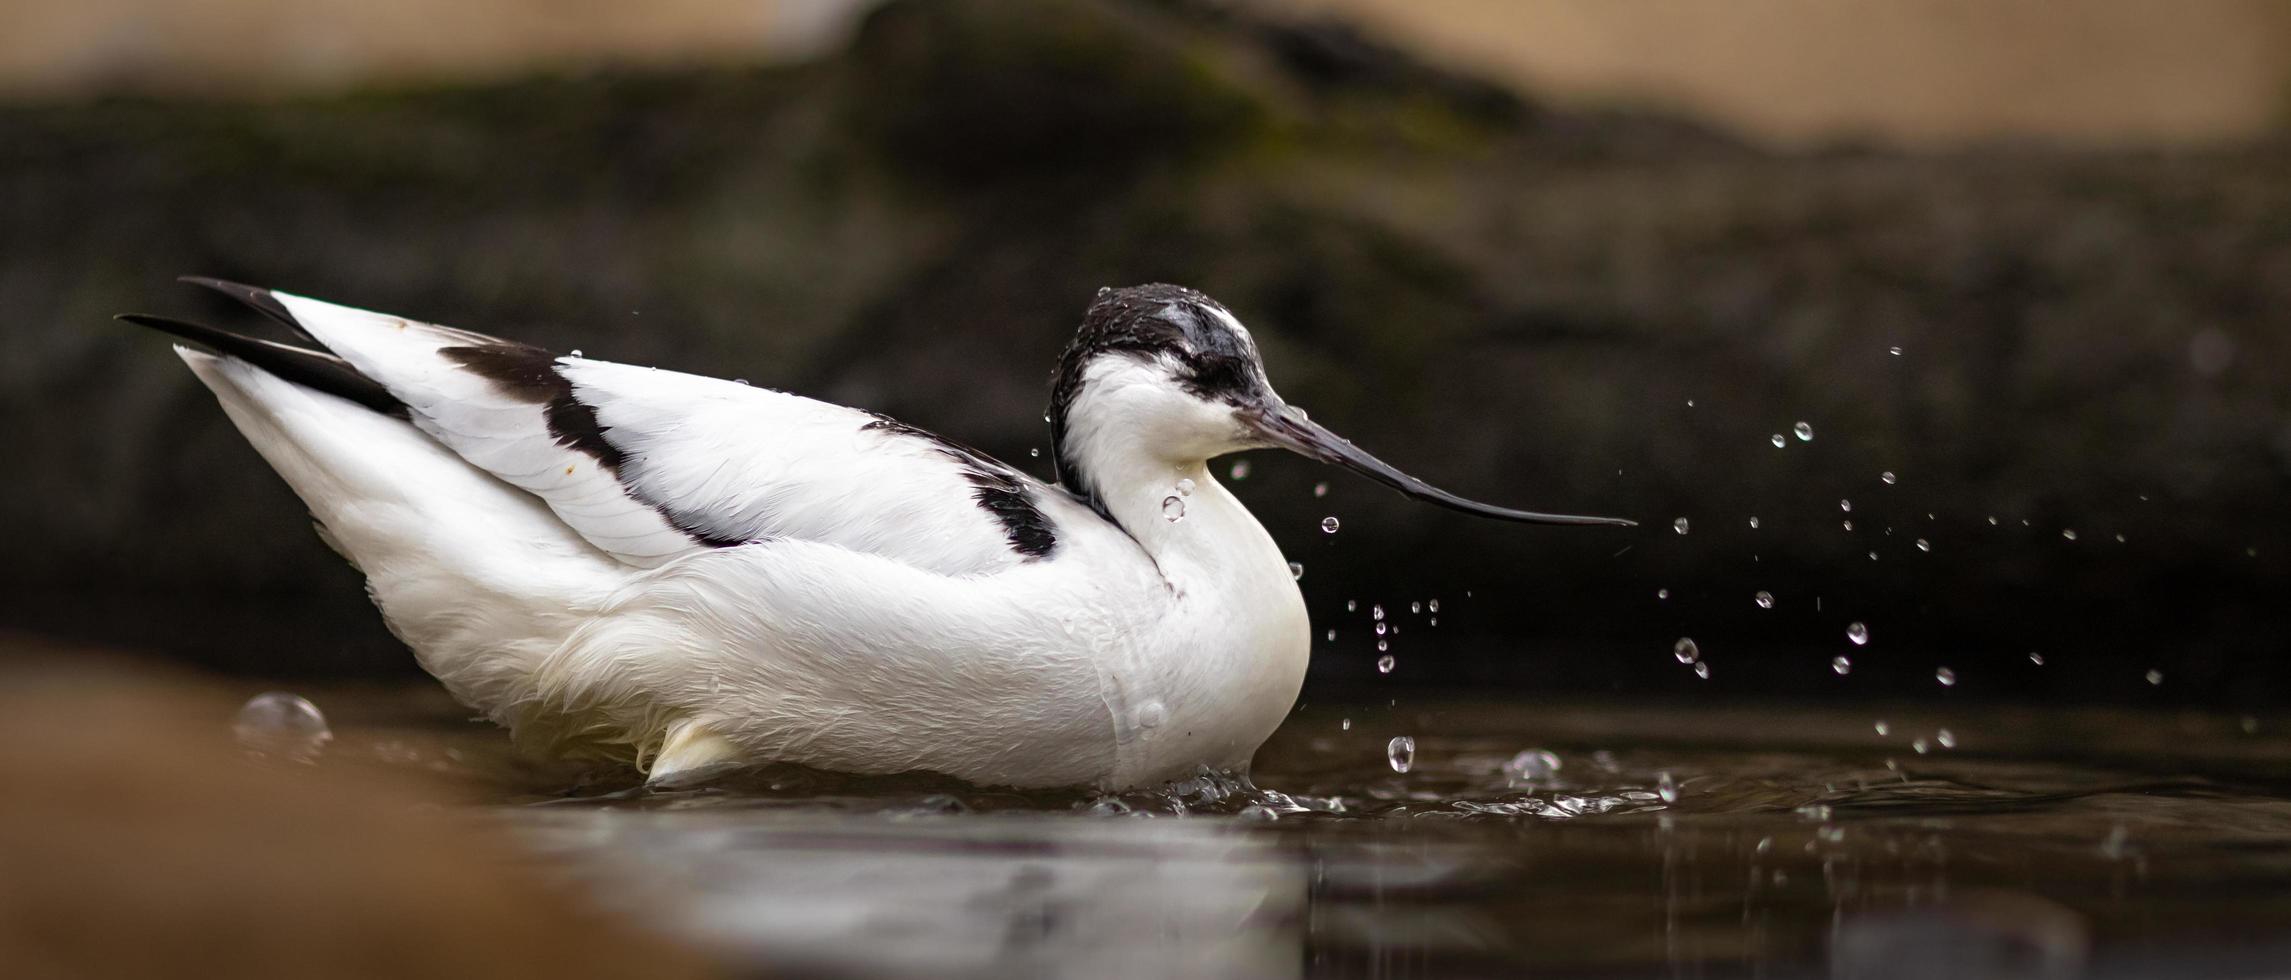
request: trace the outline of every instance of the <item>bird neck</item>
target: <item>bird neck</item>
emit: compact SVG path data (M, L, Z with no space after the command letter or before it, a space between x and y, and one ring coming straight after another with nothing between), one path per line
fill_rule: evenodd
M1086 497L1093 507L1119 526L1153 558L1166 579L1181 590L1192 585L1268 577L1284 585L1288 582L1286 559L1255 517L1211 475L1206 460L1166 460L1135 452L1099 452L1079 467L1074 491Z

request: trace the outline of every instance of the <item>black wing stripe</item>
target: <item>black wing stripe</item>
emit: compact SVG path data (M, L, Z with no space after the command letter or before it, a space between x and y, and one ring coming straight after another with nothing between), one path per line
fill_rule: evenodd
M1012 469L980 451L956 441L879 414L874 421L864 425L863 430L883 431L924 439L961 465L965 478L974 487L973 500L999 522L1012 549L1029 560L1047 557L1057 545L1054 526L1037 505L1031 491Z
M477 346L441 348L439 354L485 379L505 396L541 407L548 431L558 444L589 456L614 476L627 496L657 513L672 526L700 544L712 547L729 547L749 542L752 536L728 533L708 526L704 520L652 499L621 472L629 456L610 440L593 406L580 401L570 380L557 371L558 355L539 347L507 341L498 341Z

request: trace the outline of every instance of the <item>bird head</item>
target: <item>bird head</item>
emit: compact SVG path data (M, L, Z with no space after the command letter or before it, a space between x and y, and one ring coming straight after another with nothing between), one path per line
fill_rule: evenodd
M1143 455L1175 469L1243 450L1277 447L1347 469L1416 499L1480 516L1526 523L1631 526L1623 519L1541 513L1500 507L1459 497L1398 470L1310 419L1303 409L1287 404L1271 387L1255 342L1244 325L1223 305L1194 289L1164 284L1099 290L1054 377L1051 405L1052 438L1059 479L1071 490L1097 502L1110 488L1097 485L1094 477L1107 457Z

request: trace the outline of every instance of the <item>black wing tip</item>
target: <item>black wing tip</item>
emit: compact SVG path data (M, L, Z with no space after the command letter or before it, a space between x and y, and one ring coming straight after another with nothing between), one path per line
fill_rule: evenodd
M157 315L120 313L114 319L153 329L225 356L236 358L295 384L341 397L387 416L409 418L409 409L381 386L330 353L244 336L204 324Z
M176 281L209 289L234 299L254 309L273 320L300 331L301 326L272 290L217 278L182 274Z

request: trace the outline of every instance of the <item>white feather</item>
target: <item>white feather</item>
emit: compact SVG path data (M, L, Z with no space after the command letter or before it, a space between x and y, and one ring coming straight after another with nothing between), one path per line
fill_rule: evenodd
M183 357L361 570L392 628L455 694L528 739L560 751L629 759L666 778L729 761L784 761L865 774L924 769L991 784L1137 786L1184 775L1203 765L1239 769L1286 715L1303 677L1309 635L1301 598L1277 546L1204 466L1206 456L1234 448L1230 422L1162 377L1107 377L1076 410L1113 524L1062 490L1024 483L1058 538L1047 557L1022 555L947 447L849 409L712 379L569 357L554 362L625 458L617 475L555 439L542 410L439 352L491 338L279 294L280 301L323 343L411 407L411 424L292 384L236 360L186 352ZM664 509L755 540L733 547L705 547L661 515ZM1140 452L1133 433L1146 433L1178 451ZM1167 520L1171 495L1183 497L1183 519Z

